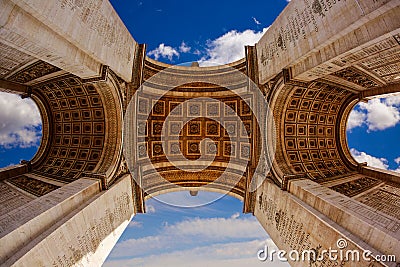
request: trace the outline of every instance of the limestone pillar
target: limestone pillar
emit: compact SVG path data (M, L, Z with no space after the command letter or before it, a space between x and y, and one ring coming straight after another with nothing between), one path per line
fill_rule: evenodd
M76 2L54 1L1 0L0 5L0 42L10 49L15 49L53 65L69 73L76 75L81 78L89 78L101 76L102 65L107 65L118 75L126 81L131 81L133 62L136 47L136 43L115 11L109 1L99 1L95 0Z
M363 260L362 254L368 250L372 252L372 257L376 255L395 255L399 259L399 229L395 227L398 223L384 215L372 210L366 206L340 194L306 179L290 181L288 191L284 191L268 180L258 189L255 210L255 215L259 221L279 248L289 253L293 250L299 251L300 255L304 251L315 251L317 257L310 261L292 261L286 253L286 257L292 266L334 266L338 263L342 266L397 266L394 262L381 263ZM347 251L356 254L358 250L360 256L359 260L350 261L340 260L340 250L345 256ZM338 260L331 260L327 252L330 249L338 251ZM343 240L346 245L342 250L338 246L338 240ZM362 212L367 212L363 215L353 209L358 209ZM276 253L274 260L278 261Z
M77 264L87 266L100 266L106 258L122 233L129 223L134 214L131 179L130 175L125 175L106 191L100 191L99 181L85 178L80 179L33 201L0 217L0 264L7 266L71 266Z

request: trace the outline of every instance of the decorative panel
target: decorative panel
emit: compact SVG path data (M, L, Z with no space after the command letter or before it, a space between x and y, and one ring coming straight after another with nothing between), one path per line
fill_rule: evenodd
M376 87L381 84L380 83L365 73L352 67L347 68L334 73L333 75L363 87L368 88Z
M30 196L29 196L14 188L8 184L1 180L0 185L0 214L7 214L8 212L13 210L28 203L34 199L34 197Z
M287 107L285 111L284 136L284 143L287 157L293 169L297 173L303 173L307 174L309 178L320 182L335 176L345 174L348 170L342 161L337 151L337 146L335 133L336 121L340 107L351 93L345 90L334 87L320 82L316 82L307 87L294 87L290 96L287 100Z
M65 182L70 182L78 179L83 172L90 172L94 170L102 154L105 138L105 115L102 101L94 85L90 83L84 84L78 77L71 76L55 79L35 86L33 89L38 91L44 96L50 107L52 116L50 123L53 127L52 142L49 149L47 158L35 171L49 177Z
M0 78L4 79L5 78L25 65L31 62L35 61L35 58L31 56L17 50L3 43L0 43L0 49L1 53L0 62Z
M240 100L236 97L218 98L219 102L193 102L191 101L179 106L189 98L176 98L164 97L155 103L148 119L144 116L146 108L141 109L151 101L151 96L146 99L143 95L139 97L138 116L138 135L143 136L148 144L147 149L150 149L149 154L152 161L159 162L168 162L165 153L170 153L169 156L175 156L178 144L171 144L167 151L162 150L161 140L162 130L164 126L169 136L179 136L179 148L187 159L197 159L200 155L200 141L206 138L213 140L215 146L209 147L208 152L212 150L216 149L217 156L216 160L226 162L232 159L238 161L242 161L246 158L246 165L250 156L248 138L251 138L252 124L252 116L251 111L245 102ZM229 136L238 138L239 144L230 144L230 140ZM240 128L235 116L239 116L243 124ZM140 145L139 158L143 156L143 145ZM183 117L189 118L187 123L183 124ZM169 122L165 125L164 120L168 117ZM146 126L150 126L150 130L146 136L147 130ZM212 118L205 118L205 113Z
M368 177L363 177L354 180L331 187L331 189L332 189L349 197L351 197L361 193L367 190L380 183L382 181Z
M147 181L145 187L151 192L153 187L160 186L166 181L159 180L154 174L155 170L167 180L175 184L181 184L185 186L195 182L197 186L213 181L196 180L193 172L183 172L168 162L171 160L178 159L177 155L182 155L192 163L188 162L194 169L198 167L195 162L203 154L207 160L214 160L207 170L212 169L214 180L226 170L227 163L232 162L236 168L243 166L245 170L252 159L253 116L249 106L239 96L216 96L209 100L205 98L192 101L190 97L181 96L164 96L157 101L152 100L152 95L142 93L138 98L137 116L138 128L137 132L139 139L137 154L138 164L145 163L150 159L155 168L143 172L142 177ZM162 131L164 127L169 137L175 137L178 139L167 141L163 148L162 139ZM238 186L234 190L242 193L245 189ZM244 183L244 177L239 177L240 184ZM153 108L149 111L149 103L154 104ZM239 170L228 170L229 173L234 173ZM199 172L206 174L206 170ZM180 176L173 175L179 172ZM228 181L225 185L233 182ZM151 115L146 116L146 112ZM236 121L239 117L240 122Z
M375 187L372 191L357 198L357 200L366 205L382 212L399 220L400 220L400 189L398 184L392 183L386 183L376 188Z
M39 197L51 192L52 191L60 187L53 184L52 184L36 179L22 175L12 178L8 179L7 181L12 184L23 190L28 192L34 195Z
M52 73L60 70L60 69L54 66L43 61L38 61L26 67L14 74L8 78L11 81L21 83L26 83L41 77Z

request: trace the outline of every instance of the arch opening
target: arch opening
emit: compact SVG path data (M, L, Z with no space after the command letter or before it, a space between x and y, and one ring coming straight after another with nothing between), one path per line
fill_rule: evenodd
M3 110L0 114L0 168L11 166L18 164L23 160L28 161L32 160L38 152L44 138L42 129L43 125L43 117L41 109L37 99L33 98L28 98L22 99L20 95L3 92L0 92L0 110Z
M265 100L255 86L250 86L251 82L246 73L246 62L242 60L230 66L201 68L174 67L146 58L144 67L143 84L129 103L125 118L124 139L128 147L123 147L128 166L134 177L146 194L150 194L177 186L194 188L204 186L245 197L247 187L256 171L260 171L259 163L263 149L262 141L263 137L262 132L265 109L265 105L259 104ZM132 128L128 121L133 121L139 126ZM134 149L129 149L133 142Z
M106 260L103 266L112 266L124 264L131 266L186 266L188 262L196 264L195 266L224 266L225 262L236 263L232 266L243 266L247 265L256 266L266 265L257 259L257 252L266 245L273 250L277 248L256 218L249 214L241 214L243 202L234 197L213 192L201 192L195 197L191 196L189 191L163 193L162 197L168 202L174 199L183 203L192 199L208 197L213 198L217 195L222 196L216 201L204 206L189 208L171 206L153 198L147 199L146 204L147 213L135 215ZM286 263L281 266L290 266Z
M379 95L368 98L366 101L356 102L350 107L352 111L348 114L346 131L348 148L355 161L359 163L366 163L368 166L386 170L400 172L400 94L393 94Z

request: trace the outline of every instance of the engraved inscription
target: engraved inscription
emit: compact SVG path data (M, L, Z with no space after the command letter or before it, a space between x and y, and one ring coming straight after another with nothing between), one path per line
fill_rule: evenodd
M17 50L9 46L2 43L0 43L0 49L1 53L0 62L0 78L3 78L15 71L19 68L28 63L34 60L35 60L35 58L31 56Z
M98 218L94 218L91 222L89 222L85 231L75 238L78 244L70 245L64 255L58 255L56 259L52 263L53 266L70 266L78 262L83 256L96 251L102 241L120 225L124 221L130 218L130 196L126 192L116 198L114 210L107 209L102 217Z
M0 182L0 214L7 214L8 212L13 210L33 200L33 197L29 197L20 192L3 182Z
M294 11L286 17L286 24L279 28L270 40L262 47L261 62L264 66L275 57L279 57L280 52L288 49L289 43L295 47L299 39L305 39L314 31L318 33L319 29L317 21L318 17L325 17L327 13L329 13L333 6L341 2L340 0L312 0L314 1L304 0L304 8L302 9L294 8Z
M388 215L396 218L400 221L400 189L394 186L386 185L370 193L362 196L358 200L362 203L367 205L370 207L380 211Z
M57 0L62 9L68 9L75 14L80 21L89 29L97 33L102 39L102 45L109 47L113 46L117 54L129 60L133 56L129 50L126 56L126 47L128 47L130 43L130 34L121 34L121 30L114 17L102 13L103 11L102 7L103 1L93 0Z
M304 250L311 248L310 234L304 230L303 224L295 219L293 215L289 214L288 212L278 208L274 200L265 195L262 192L259 198L259 207L265 216L267 220L273 223L280 236L284 242L290 246L290 248L299 251L300 253Z
M352 200L348 200L341 203L344 207L353 212L365 218L367 218L379 225L387 229L392 232L398 232L400 229L400 223L395 221L391 218L378 213L377 212L376 210L369 207L361 204L356 201Z

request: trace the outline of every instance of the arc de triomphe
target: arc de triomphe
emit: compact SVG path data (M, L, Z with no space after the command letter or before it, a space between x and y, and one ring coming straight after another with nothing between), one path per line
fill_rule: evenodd
M0 263L6 266L70 266L75 264L98 265L102 263L133 216L145 211L144 201L151 196L177 190L209 190L230 194L244 201L243 212L253 213L280 249L288 250L315 250L319 256L321 251L337 245L337 240L342 239L347 243L346 250L372 251L372 259L378 255L394 255L400 261L400 174L377 169L356 162L351 156L346 139L346 124L350 112L357 103L378 95L400 92L400 0L292 0L256 45L245 47L246 58L225 66L203 67L194 64L190 67L172 66L146 58L146 45L137 44L107 0L71 1L0 0L0 90L32 98L41 111L43 136L38 152L32 160L0 170ZM358 261L338 262L343 266L396 266L395 262L381 263L362 259ZM292 266L335 266L335 261L326 256L320 261L301 262L289 261Z

